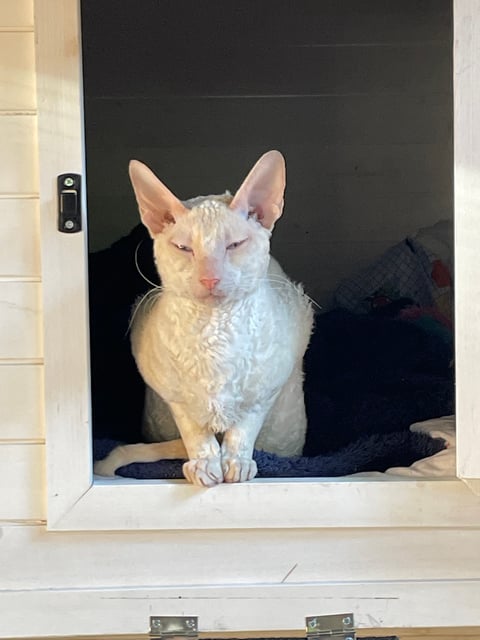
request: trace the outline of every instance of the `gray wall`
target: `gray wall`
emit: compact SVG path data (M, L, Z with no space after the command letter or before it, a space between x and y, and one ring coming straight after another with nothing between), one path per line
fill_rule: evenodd
M92 250L103 248L138 224L138 217L126 170L130 157L145 161L180 198L235 189L259 155L270 148L281 149L287 160L287 191L285 212L274 233L273 252L293 277L304 282L310 294L325 305L338 280L369 264L384 249L421 227L452 216L452 2L448 0L149 0L83 0L83 15L87 166L90 244Z

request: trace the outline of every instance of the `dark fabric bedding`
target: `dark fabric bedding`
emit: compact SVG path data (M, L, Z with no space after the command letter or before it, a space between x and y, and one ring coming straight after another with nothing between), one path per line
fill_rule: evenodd
M350 458L325 459L352 444L352 451L363 452L359 468L372 470L413 463L412 452L423 458L424 444L411 434L399 439L399 432L406 432L413 422L453 413L452 333L435 314L427 310L411 315L401 314L413 301L397 301L390 311L360 316L340 308L317 316L311 342L305 358L305 397L309 424L304 452L305 457L321 456L315 468L329 471L312 475L341 475L357 468ZM151 285L138 273L136 262L144 276L154 283L158 282L151 251L151 241L145 228L139 225L108 249L89 255L93 434L97 452L108 442L140 442L144 387L130 352L128 328L131 309L136 299L150 289ZM270 458L262 453L269 475L275 475L275 469L297 469L290 475L311 475L304 458L292 460ZM389 451L396 441L398 449L394 462L389 458L382 463L375 451ZM350 470L331 474L334 468ZM364 461L365 452L369 452L371 459ZM167 464L171 473L175 465ZM417 449L409 444L415 441Z

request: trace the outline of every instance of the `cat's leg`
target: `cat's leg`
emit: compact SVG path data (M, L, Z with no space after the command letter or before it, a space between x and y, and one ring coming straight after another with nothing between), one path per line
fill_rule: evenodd
M94 473L103 476L114 476L117 469L123 466L136 462L155 462L162 459L183 459L187 457L186 449L181 439L158 443L138 444L129 444L119 446L112 450L107 457L94 463Z
M188 481L198 486L209 487L223 482L223 474L220 453L220 446L214 434L196 423L184 410L183 405L171 402L170 407L185 446L189 459L183 466L183 473Z
M257 472L257 466L255 462L252 458L255 441L264 421L266 413L266 412L250 414L243 420L233 427L229 428L224 435L221 447L223 478L225 482L231 483L248 481L254 478Z
M301 455L303 448L306 434L307 424L304 400L303 383L303 374L300 362L295 368L280 392L266 418L255 444L256 448L283 456Z

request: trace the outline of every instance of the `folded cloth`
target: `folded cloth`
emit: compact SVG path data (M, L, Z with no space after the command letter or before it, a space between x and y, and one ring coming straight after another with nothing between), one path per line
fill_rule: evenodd
M393 467L386 470L386 473L390 475L398 475L414 477L456 477L456 445L455 416L452 415L417 423L411 425L410 430L414 433L421 433L426 434L435 439L439 438L446 443L446 447L433 455L419 460L407 467Z

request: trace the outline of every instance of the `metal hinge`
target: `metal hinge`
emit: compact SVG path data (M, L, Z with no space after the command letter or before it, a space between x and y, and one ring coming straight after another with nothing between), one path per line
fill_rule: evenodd
M352 613L318 616L311 616L306 618L306 630L307 640L325 640L329 639L336 640L356 640L356 635L354 625L354 618Z
M354 618L352 613L318 616L311 616L306 618L306 636L307 640L356 640L356 636L354 626ZM192 616L150 616L150 638L162 638L169 640L176 638L188 638L192 640L198 637L198 617Z
M176 637L193 639L198 637L198 617L192 616L150 616L150 637L155 638L160 638L171 639Z

